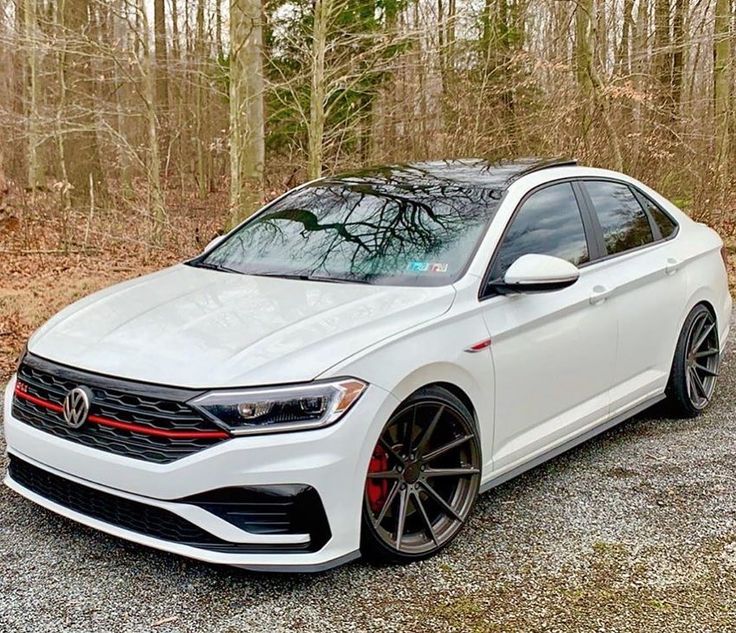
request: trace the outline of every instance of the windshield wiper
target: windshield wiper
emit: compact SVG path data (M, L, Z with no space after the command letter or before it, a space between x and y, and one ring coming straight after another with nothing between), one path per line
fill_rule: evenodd
M286 273L274 272L249 272L243 274L248 274L256 276L273 277L306 281L311 281L331 283L350 283L371 285L370 281L364 280L324 277L305 274Z
M191 262L190 265L194 267L198 267L213 270L238 274L243 274L241 271L218 264L217 264L202 261L198 262Z
M359 279L333 278L311 276L307 278L310 280L332 283L349 284L354 284L373 285L369 280Z

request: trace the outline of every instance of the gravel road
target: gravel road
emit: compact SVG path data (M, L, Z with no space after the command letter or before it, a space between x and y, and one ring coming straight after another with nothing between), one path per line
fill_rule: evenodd
M736 354L725 357L715 401L703 417L687 421L664 419L661 411L650 411L481 497L469 525L456 543L435 559L403 567L377 567L361 562L315 576L255 574L188 561L103 535L42 510L1 487L0 492L0 631L112 632L116 631L211 632L282 631L736 631L736 468L733 457L736 442Z

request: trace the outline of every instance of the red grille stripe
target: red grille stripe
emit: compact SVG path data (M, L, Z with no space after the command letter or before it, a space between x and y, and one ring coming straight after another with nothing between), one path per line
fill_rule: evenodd
M154 436L176 439L226 439L230 437L228 433L221 431L171 431L154 428L132 423L123 422L91 414L87 419L88 422L138 433ZM14 395L19 398L58 413L63 413L63 407L57 404L32 395L22 390L20 381L15 388Z
M39 406L43 407L58 413L63 413L63 407L51 402L34 396L22 390L21 389L21 383L17 383L15 389L15 396L28 401Z

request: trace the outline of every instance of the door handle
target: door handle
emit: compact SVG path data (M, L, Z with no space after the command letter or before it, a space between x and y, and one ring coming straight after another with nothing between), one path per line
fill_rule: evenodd
M677 259L671 257L667 259L665 270L665 274L670 276L676 273L679 269L680 263Z
M592 305L597 305L601 304L606 301L606 300L610 294L610 290L601 285L597 285L593 287L591 295L589 300Z

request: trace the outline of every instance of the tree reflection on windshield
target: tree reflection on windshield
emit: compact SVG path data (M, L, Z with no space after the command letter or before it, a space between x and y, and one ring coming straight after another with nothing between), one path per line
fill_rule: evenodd
M501 192L493 189L467 185L425 173L418 167L388 168L379 173L324 180L295 191L276 202L232 235L204 259L203 264L221 266L251 274L292 276L391 284L440 285L453 282L465 268L498 205Z

